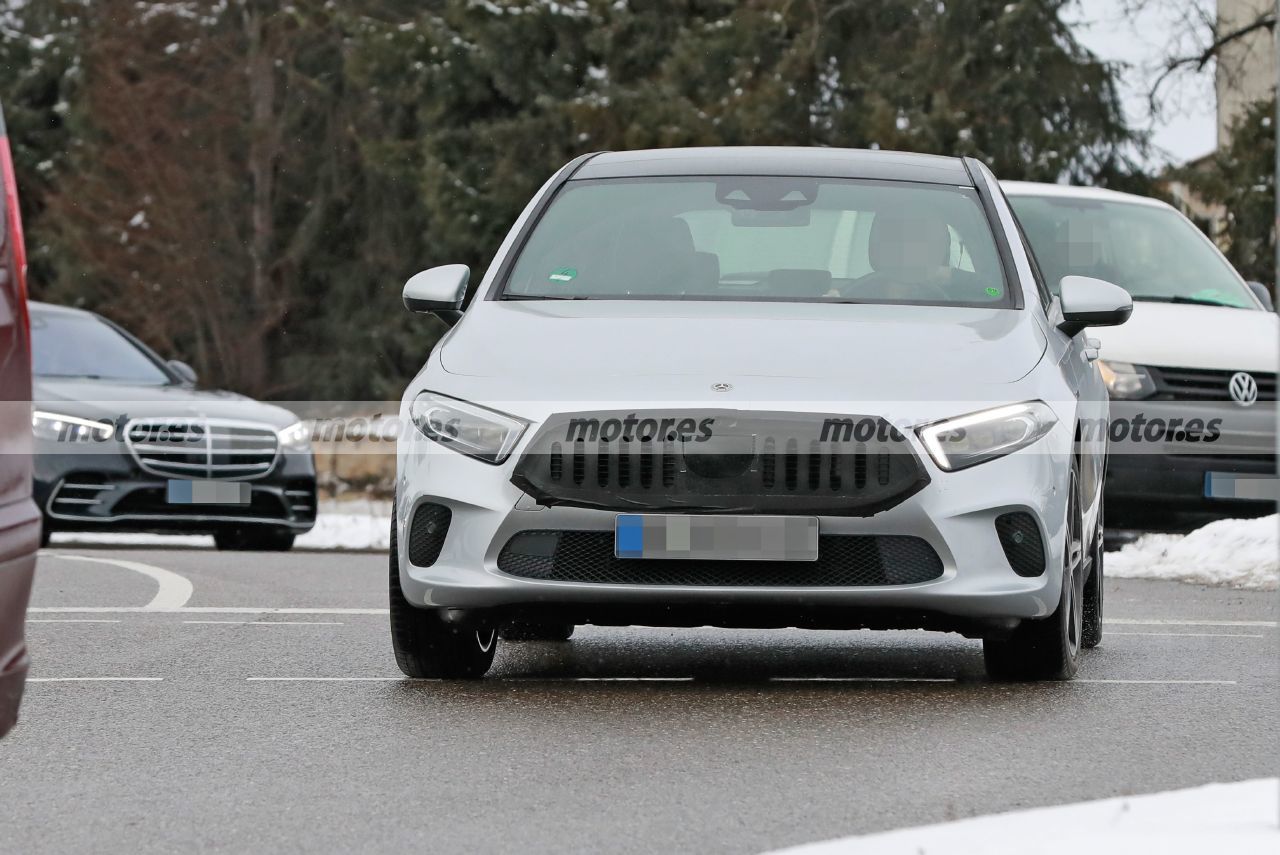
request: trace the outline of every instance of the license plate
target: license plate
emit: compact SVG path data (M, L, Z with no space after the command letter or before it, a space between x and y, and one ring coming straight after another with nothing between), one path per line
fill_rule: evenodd
M169 504L192 505L248 505L251 500L251 487L248 483L210 480L169 480L167 486L167 500Z
M674 515L620 514L615 519L615 554L617 558L816 561L818 557L818 519L814 517L768 516Z
M1280 483L1274 475L1253 475L1233 473L1207 472L1205 476L1204 495L1209 498L1225 499L1268 500L1273 501L1280 497Z

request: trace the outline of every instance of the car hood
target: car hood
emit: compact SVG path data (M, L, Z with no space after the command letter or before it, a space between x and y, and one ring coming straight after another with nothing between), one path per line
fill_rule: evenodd
M822 391L823 396L900 399L920 396L1014 382L1030 372L1046 349L1046 337L1027 311L902 306L752 302L538 301L520 302L487 301L474 306L437 352L444 372L475 379L496 377L501 383L481 383L495 394L625 395L645 387L664 387L680 396L704 397L713 383L742 383L762 389L789 386L802 395L805 385Z
M1240 371L1275 372L1280 355L1280 320L1275 313L1226 307L1135 301L1132 316L1122 326L1092 329L1086 334L1101 341L1100 355L1105 360L1160 366Z
M256 401L231 392L198 390L177 386L142 386L81 379L57 379L36 377L33 389L33 401L36 408L84 418L102 419L161 417L166 418L202 417L260 422L279 428L297 421L297 417L286 409Z

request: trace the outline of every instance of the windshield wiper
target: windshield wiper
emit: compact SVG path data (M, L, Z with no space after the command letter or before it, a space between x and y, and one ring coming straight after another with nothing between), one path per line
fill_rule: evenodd
M1132 295L1132 300L1146 302L1157 302L1179 304L1203 305L1234 308L1244 308L1237 305L1209 299L1186 296L1136 295Z
M583 295L551 295L529 294L503 294L501 299L518 301L529 300L588 300L593 298Z

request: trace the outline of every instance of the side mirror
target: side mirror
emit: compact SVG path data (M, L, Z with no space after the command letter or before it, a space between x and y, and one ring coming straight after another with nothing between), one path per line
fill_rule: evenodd
M196 385L198 377L193 368L188 364L182 361L174 359L175 360L168 360L166 364L171 371L178 376L180 380L184 383L192 386Z
M469 268L465 265L453 264L431 268L416 274L407 281L403 290L403 303L409 311L420 313L434 313L451 326L461 317L469 276Z
M1268 311L1275 312L1275 307L1270 290L1261 282L1251 281L1247 283L1252 292Z
M1069 336L1073 336L1085 328L1095 326L1111 326L1123 324L1132 314L1132 300L1128 292L1116 285L1096 278L1070 275L1062 278L1059 291L1059 300L1062 318L1056 327Z

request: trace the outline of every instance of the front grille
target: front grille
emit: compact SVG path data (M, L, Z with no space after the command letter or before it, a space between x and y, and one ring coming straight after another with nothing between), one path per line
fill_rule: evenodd
M1167 400L1208 401L1232 401L1229 389L1230 378L1239 372L1231 370L1219 370L1167 367L1148 367L1156 388L1156 397ZM1264 372L1243 372L1250 374L1258 384L1258 401L1276 401L1276 374Z
M943 573L942 562L935 550L923 539L908 536L820 535L817 561L763 561L684 559L619 559L614 554L614 533L594 531L524 531L512 537L498 557L498 568L508 575L538 580L610 584L726 587L848 587L914 584L939 579Z
M1043 574L1045 567L1045 559L1043 543L1039 528L1033 516L1027 512L1017 511L1003 514L996 518L995 526L998 537L1009 564L1016 574L1025 577L1035 577Z
M197 419L149 419L130 422L125 433L128 448L141 468L149 473L171 478L246 480L264 476L274 467L278 454L278 437L274 429L265 425Z
M900 503L930 482L927 473L902 433L880 418L840 415L703 411L699 412L564 414L554 415L532 441L514 470L512 482L542 505L562 505L631 512L644 510L713 513L805 514L866 517ZM645 425L708 423L705 432L681 435L673 430L662 436ZM609 435L609 425L625 421L632 425L633 435Z
M411 563L416 566L425 567L433 565L438 558L443 546L451 521L451 511L447 506L428 503L417 506L410 526L408 545L408 556Z

